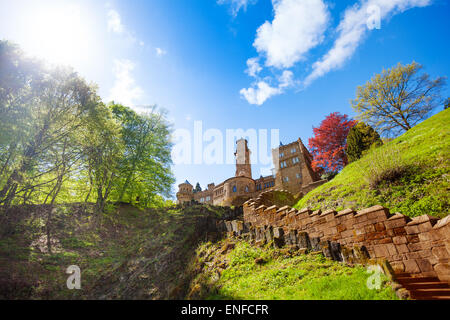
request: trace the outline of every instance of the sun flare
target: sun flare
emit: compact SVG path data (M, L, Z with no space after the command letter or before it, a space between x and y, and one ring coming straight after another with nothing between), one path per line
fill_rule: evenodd
M40 9L30 15L27 20L28 27L27 34L29 38L28 43L32 48L33 54L53 64L78 65L81 61L89 56L89 46L90 34L88 24L84 18L80 7L76 5L68 5L64 6Z

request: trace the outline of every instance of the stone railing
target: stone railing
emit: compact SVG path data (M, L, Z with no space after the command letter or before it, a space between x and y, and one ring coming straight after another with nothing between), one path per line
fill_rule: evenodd
M381 206L376 206L358 211L347 209L338 212L331 210L323 212L319 210L313 212L307 209L300 210L287 206L280 207L273 205L268 207L255 199L244 202L244 220L241 225L231 226L240 229L251 229L255 240L261 237L261 233L269 233L273 238L274 243L297 244L302 241L308 241L308 248L325 249L330 256L338 255L337 260L349 260L357 257L362 251L369 259L386 259L397 273L406 272L419 276L437 276L440 280L450 282L450 215L442 219L426 215L420 216L412 219L399 213L391 215L388 209ZM351 253L345 252L350 247Z

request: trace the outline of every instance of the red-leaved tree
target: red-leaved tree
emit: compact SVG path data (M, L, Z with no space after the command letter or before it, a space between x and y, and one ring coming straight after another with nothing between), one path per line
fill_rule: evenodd
M312 165L313 170L319 174L324 173L339 172L348 162L345 152L346 144L346 140L349 130L357 123L355 120L349 119L347 115L342 115L338 112L334 112L327 116L321 123L319 127L313 129L314 136L307 141L313 158Z

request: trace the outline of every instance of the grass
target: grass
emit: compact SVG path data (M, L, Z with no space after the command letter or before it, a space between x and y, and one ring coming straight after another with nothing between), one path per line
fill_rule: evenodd
M398 212L411 217L427 214L442 218L450 214L450 131L449 127L450 119L450 109L447 109L422 122L399 137L376 149L363 157L359 160L348 165L332 180L308 193L294 206L298 208L310 207L312 209L335 209L339 210L350 207L360 209L378 204L385 206L392 212ZM399 156L391 161L388 157Z
M235 246L224 255L221 254L221 244L206 243L197 250L198 259L196 263L197 269L201 266L201 271L191 285L190 298L216 299L275 300L397 300L395 293L389 286L382 285L380 289L369 290L366 283L370 275L362 266L351 267L329 260L318 254L296 254L284 249L274 249L267 246L263 248L254 247L243 241L238 241ZM382 281L387 281L383 274Z

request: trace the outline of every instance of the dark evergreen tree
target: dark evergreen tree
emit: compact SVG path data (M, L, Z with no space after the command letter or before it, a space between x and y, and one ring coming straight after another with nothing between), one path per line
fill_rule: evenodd
M350 129L349 133L347 137L347 145L346 152L348 159L349 163L360 159L364 152L369 149L373 146L379 146L383 144L381 139L379 135L371 126L366 124L360 121L357 125Z
M202 190L201 186L200 185L198 181L195 187L194 192L194 193L199 192L203 191Z

